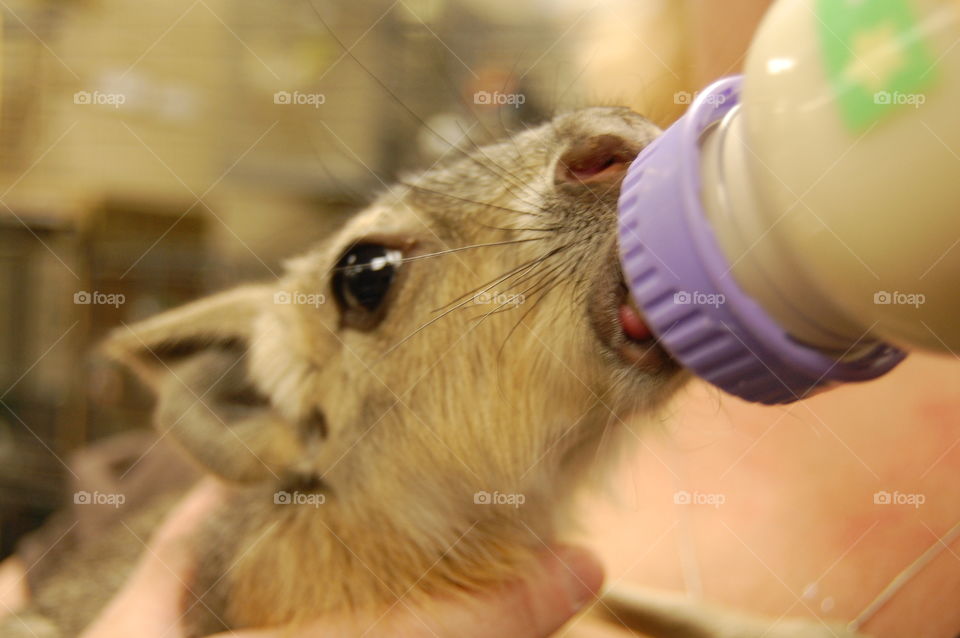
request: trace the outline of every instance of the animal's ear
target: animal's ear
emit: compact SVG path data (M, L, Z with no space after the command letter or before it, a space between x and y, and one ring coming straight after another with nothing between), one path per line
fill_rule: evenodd
M214 295L164 313L130 326L125 325L114 330L100 347L105 354L127 366L150 387L156 389L172 371L171 366L200 352L210 349L246 348L252 338L255 319L271 300L272 290L265 286L244 286Z
M257 318L272 301L273 289L265 286L248 286L215 295L133 325L119 328L101 346L106 354L130 367L156 394L155 426L164 434L172 437L202 466L223 478L240 482L254 482L278 478L296 465L303 453L303 446L295 429L278 416L267 397L260 395L248 376L248 349L253 338Z

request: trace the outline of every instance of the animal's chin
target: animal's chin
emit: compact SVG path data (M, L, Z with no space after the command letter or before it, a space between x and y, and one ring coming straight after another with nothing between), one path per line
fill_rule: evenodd
M616 361L616 365L634 370L638 373L667 375L678 370L679 366L658 342L630 295L617 260L615 258L611 265L603 268L596 278L593 294L589 296L587 312L591 326L602 349Z

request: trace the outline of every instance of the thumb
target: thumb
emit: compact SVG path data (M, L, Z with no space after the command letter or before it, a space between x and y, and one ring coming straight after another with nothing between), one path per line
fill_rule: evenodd
M515 638L547 638L596 597L602 585L603 577L602 566L594 554L585 549L571 546L549 548L541 554L539 562L524 580L512 583L467 602L462 599L433 602L429 610L415 609L401 599L386 613L364 619L322 619L306 628L281 634L274 630L258 630L219 635L213 638L275 638L282 635L292 638L352 638L361 634L367 638L449 638L501 638L506 635Z
M603 583L603 568L598 558L587 549L573 546L547 548L541 555L540 563L523 581L512 584L479 599L476 604L468 608L451 608L432 619L422 619L414 636L462 636L466 638L491 638L505 636L515 636L519 638L544 638L552 634L577 613L596 598Z

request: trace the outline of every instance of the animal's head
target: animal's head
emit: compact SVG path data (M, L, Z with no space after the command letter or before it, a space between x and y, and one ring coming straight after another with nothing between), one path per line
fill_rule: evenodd
M218 474L239 480L319 480L336 496L373 496L395 508L422 503L424 493L448 507L474 507L474 493L523 494L528 508L539 495L545 503L576 481L585 461L594 458L605 431L623 430L628 413L660 406L682 378L677 367L651 339L628 304L617 260L616 205L620 182L629 162L658 132L651 123L624 108L591 108L567 114L492 146L473 149L398 184L309 253L290 262L280 281L226 292L117 332L107 346L159 390L159 424Z

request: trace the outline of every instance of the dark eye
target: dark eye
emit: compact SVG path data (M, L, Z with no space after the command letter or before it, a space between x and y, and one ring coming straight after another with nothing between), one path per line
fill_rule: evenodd
M335 267L332 283L334 295L346 317L363 323L364 316L375 316L382 307L402 261L402 251L381 245L362 243L355 245L346 251Z

